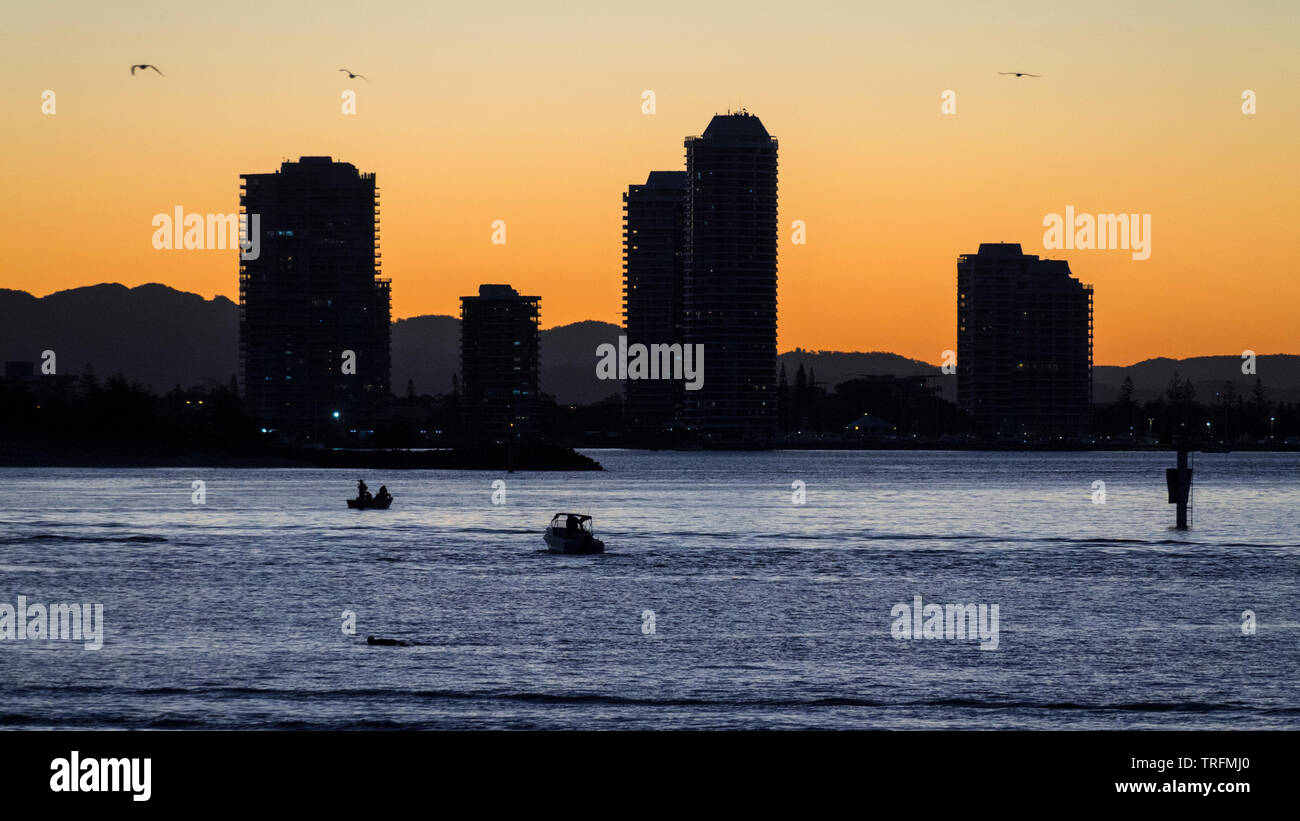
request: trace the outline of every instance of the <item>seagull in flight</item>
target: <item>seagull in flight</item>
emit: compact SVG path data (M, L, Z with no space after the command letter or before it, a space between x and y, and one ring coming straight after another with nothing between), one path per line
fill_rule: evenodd
M360 74L354 73L349 70L345 68L341 68L338 70L347 74L349 79L361 78L367 82L371 82L367 78Z
M132 65L130 70L133 77L137 69L143 70L146 69L151 69L163 76L165 76L157 67L150 64L139 64L135 65Z
M1030 77L1037 78L1042 76L1035 74L1020 72L998 72L999 74L1004 75L1013 75L1018 78L1023 77Z

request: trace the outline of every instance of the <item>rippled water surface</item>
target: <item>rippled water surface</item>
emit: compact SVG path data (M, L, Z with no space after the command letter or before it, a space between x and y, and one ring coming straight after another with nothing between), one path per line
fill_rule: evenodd
M0 726L79 728L1300 728L1300 455L1242 453L1197 455L1193 530L1174 532L1163 479L1173 454L1098 453L1038 454L893 452L665 453L590 451L608 470L598 473L392 472L365 476L372 489L385 482L397 498L390 511L348 511L356 472L313 470L123 469L0 469L0 602L90 602L104 605L104 646L95 652L74 641L0 640ZM919 595L928 603L997 604L998 648L982 651L974 641L894 639L890 609ZM592 513L608 554L558 557L542 552L541 528L560 509ZM398 639L410 646L369 646L366 635ZM206 482L206 503L192 504L192 481ZM1257 634L1242 635L1245 610L1257 614ZM491 504L496 479L506 481L505 505ZM356 613L356 635L342 631L344 610ZM1106 503L1093 504L1095 481L1105 481ZM794 504L794 482L804 482L807 503ZM643 632L646 610L653 611L655 632Z

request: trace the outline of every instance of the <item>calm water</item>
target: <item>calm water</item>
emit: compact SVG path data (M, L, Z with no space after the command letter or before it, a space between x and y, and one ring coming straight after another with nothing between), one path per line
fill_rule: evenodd
M385 481L397 499L390 512L348 512L354 471L169 469L0 469L0 602L99 602L105 609L104 647L92 652L73 642L0 641L0 727L104 728L1300 728L1300 455L1198 454L1193 531L1174 532L1162 474L1173 454L972 454L907 452L671 453L593 451L606 473L397 472L366 476L373 489ZM986 652L970 641L898 640L891 635L891 608L920 594L926 602L999 605L999 647ZM553 512L591 512L610 553L592 557L546 555L539 534ZM369 634L412 642L408 647L368 646ZM1258 633L1242 635L1242 611L1257 613ZM491 504L494 479L506 481L506 504ZM195 479L206 482L206 503L190 502ZM356 635L341 630L344 610L356 612ZM806 504L792 503L794 481L806 484ZM1106 504L1092 503L1096 480L1106 482ZM655 633L643 633L644 610L654 611Z

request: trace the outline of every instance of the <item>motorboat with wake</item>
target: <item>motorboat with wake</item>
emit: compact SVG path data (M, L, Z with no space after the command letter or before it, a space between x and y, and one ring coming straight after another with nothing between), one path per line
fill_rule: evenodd
M591 528L592 516L569 513L557 513L551 521L544 535L544 540L550 553L573 554L599 554L604 552L604 543L595 537Z

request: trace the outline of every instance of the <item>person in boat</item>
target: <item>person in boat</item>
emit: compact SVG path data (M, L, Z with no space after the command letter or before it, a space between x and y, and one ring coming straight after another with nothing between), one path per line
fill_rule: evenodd
M371 501L372 497L364 480L358 480L358 500L365 502Z
M566 538L574 538L579 536L579 520L577 516L571 514L566 517Z
M382 502L391 498L386 486L382 485L381 486L375 498L377 501Z

